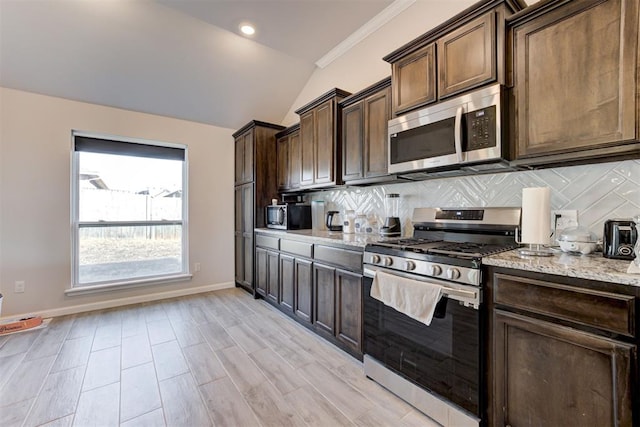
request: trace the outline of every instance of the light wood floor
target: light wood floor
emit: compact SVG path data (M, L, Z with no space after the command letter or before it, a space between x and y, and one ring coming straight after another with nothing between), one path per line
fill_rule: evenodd
M433 421L364 376L361 363L291 320L266 303L237 288L200 295L77 315L56 318L44 329L0 337L0 426L171 426L178 425L194 427L213 425L220 426L436 426Z

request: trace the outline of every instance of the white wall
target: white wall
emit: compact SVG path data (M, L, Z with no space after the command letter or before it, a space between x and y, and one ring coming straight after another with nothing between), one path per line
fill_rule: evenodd
M62 313L74 306L97 307L121 302L121 298L147 298L142 296L165 292L183 292L210 285L229 286L233 281L233 145L232 130L203 124L106 107L8 89L0 87L0 291L4 296L2 317L35 312ZM189 145L189 250L191 267L196 262L201 263L201 269L190 281L97 294L68 297L63 293L71 284L70 179L71 170L71 133L72 129ZM13 293L14 283L20 279L26 282L26 293Z
M299 121L299 116L295 114L295 110L335 87L354 93L382 79L391 75L391 65L382 60L383 57L447 20L476 2L476 0L417 0L414 4L355 46L349 51L323 69L317 68L293 104L283 121L283 125L289 126Z

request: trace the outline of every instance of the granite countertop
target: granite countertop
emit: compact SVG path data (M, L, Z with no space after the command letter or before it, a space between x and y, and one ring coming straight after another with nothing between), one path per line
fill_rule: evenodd
M627 274L630 261L618 260L604 258L600 252L587 255L576 255L559 252L549 257L529 257L523 258L518 255L517 249L483 258L483 264L488 265L563 276L616 283L625 285L640 286L640 274Z
M254 231L264 234L268 234L281 237L291 238L295 240L307 241L313 243L340 244L363 249L367 244L377 242L382 239L378 234L361 234L359 233L349 234L341 232L321 231L317 231L309 229L299 230L280 230L265 228L259 228Z

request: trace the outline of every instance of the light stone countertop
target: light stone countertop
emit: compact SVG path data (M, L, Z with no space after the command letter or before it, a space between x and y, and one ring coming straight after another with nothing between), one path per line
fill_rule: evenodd
M640 286L640 274L628 274L627 269L631 261L617 260L604 258L600 252L588 255L576 255L559 252L549 257L530 257L522 258L518 255L517 250L514 250L482 258L482 263L488 265L563 276L635 286Z
M357 233L349 234L341 232L321 231L315 231L310 229L300 230L280 230L264 228L259 228L254 230L261 234L266 234L284 238L321 244L323 243L330 244L339 244L356 248L363 249L369 243L379 242L382 238L376 234L363 234Z

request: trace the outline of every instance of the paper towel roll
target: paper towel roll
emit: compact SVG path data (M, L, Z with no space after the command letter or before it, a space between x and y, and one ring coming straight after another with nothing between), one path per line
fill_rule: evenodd
M549 244L550 232L550 189L547 187L539 188L524 188L522 194L522 243L529 244Z

